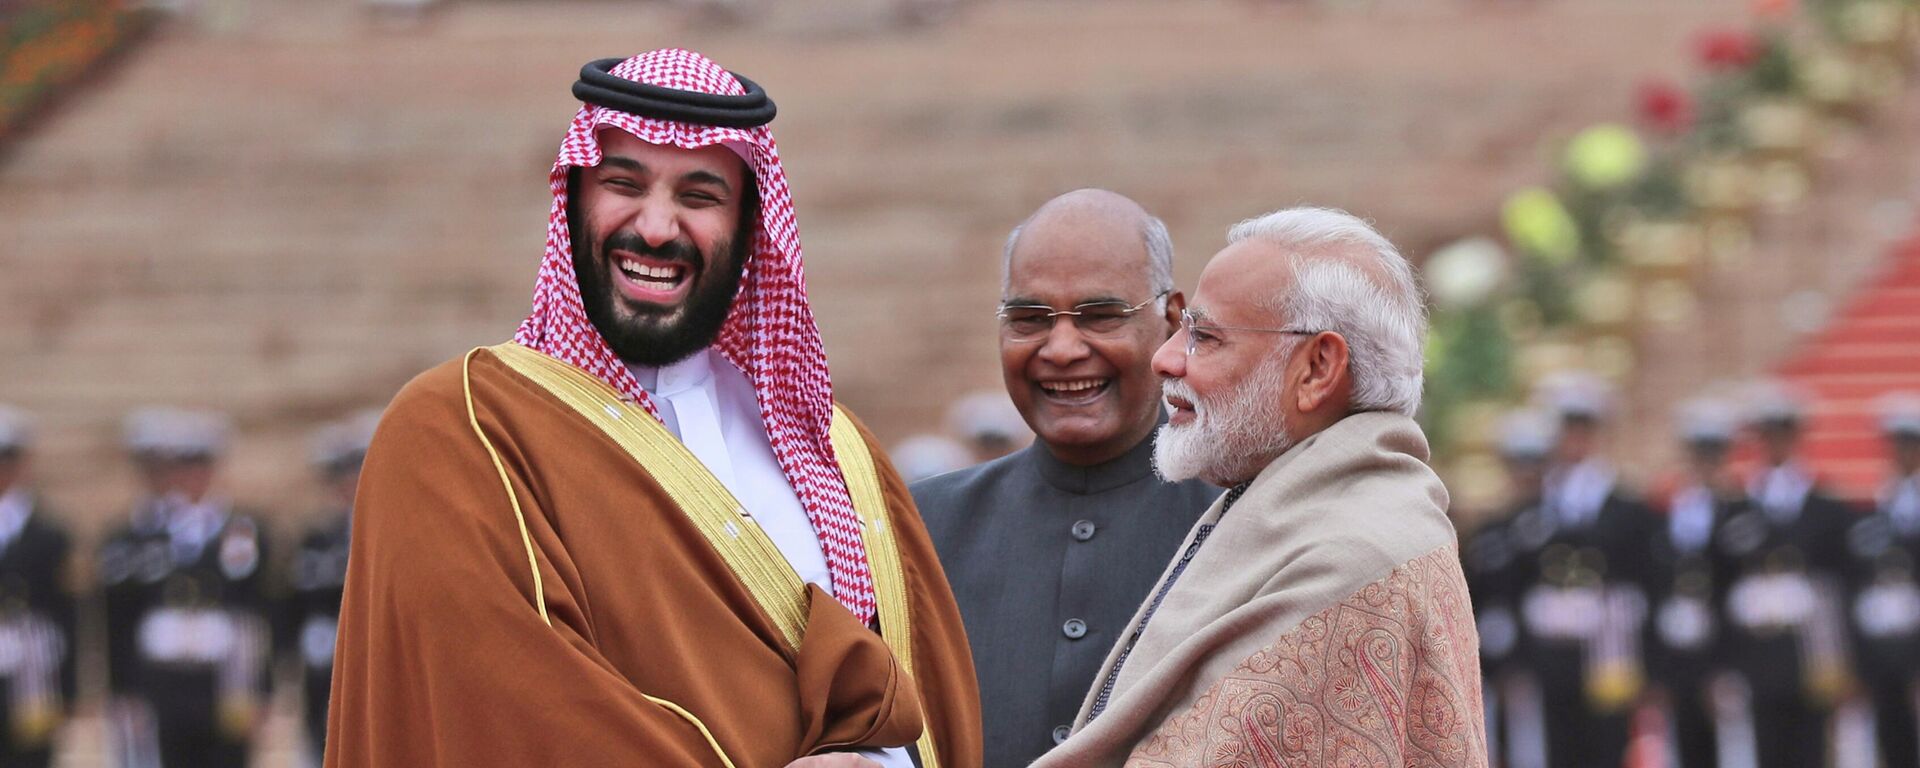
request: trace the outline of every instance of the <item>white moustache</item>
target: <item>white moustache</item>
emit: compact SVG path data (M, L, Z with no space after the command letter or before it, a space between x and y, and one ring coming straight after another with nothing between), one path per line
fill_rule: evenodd
M1181 378L1162 377L1163 406L1170 408L1173 407L1165 402L1165 398L1172 397L1178 397L1190 403L1197 416L1205 412L1204 406L1199 397Z

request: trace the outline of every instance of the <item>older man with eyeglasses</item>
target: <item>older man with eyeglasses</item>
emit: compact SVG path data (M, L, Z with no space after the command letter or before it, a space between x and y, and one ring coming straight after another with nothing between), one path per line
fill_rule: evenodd
M1051 200L1013 231L1007 242L999 334L1004 380L1010 397L1038 438L1032 446L1003 458L920 482L911 488L955 592L970 640L981 689L986 766L1024 765L1066 737L1073 716L1101 661L1181 538L1219 491L1197 481L1166 484L1153 475L1153 430L1165 420L1149 359L1172 334L1185 298L1172 286L1171 245L1165 227L1136 203L1112 192L1082 189Z
M1412 417L1421 397L1425 311L1410 267L1385 237L1345 212L1300 207L1242 222L1203 273L1180 329L1153 357L1173 414L1156 442L1156 464L1167 480L1198 478L1230 490L1202 516L1106 660L1066 741L1035 766L1487 766L1475 628L1447 509L1448 493L1426 463L1428 444Z

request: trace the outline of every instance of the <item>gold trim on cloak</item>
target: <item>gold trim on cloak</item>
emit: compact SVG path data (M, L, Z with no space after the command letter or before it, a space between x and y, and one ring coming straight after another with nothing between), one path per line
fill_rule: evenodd
M836 404L829 437L846 481L853 504L862 521L862 536L874 581L881 634L907 676L913 680L911 620L907 586L893 528L890 524L877 466L864 439L850 417ZM932 720L923 689L919 703L923 716L923 732L917 742L921 768L939 768L938 754L934 747Z
M654 478L746 587L781 634L788 652L797 652L806 624L805 585L772 541L717 478L655 418L636 403L626 401L611 386L583 370L522 345L509 343L487 348L516 371L549 391L611 438Z
M717 478L654 417L587 372L515 342L485 348L517 372L550 392L616 442L661 485L745 586L781 634L790 652L797 652L806 624L805 585L772 541ZM829 436L862 526L862 535L875 585L881 634L908 677L913 677L911 620L905 576L875 461L852 419L836 405ZM917 744L923 768L940 768L923 691L920 704L926 724ZM649 700L672 709L698 727L725 764L733 765L698 718L674 704L648 696ZM541 580L523 518L519 520L538 591ZM545 620L544 595L536 597ZM487 442L475 419L475 431ZM521 517L516 498L514 505L517 519Z

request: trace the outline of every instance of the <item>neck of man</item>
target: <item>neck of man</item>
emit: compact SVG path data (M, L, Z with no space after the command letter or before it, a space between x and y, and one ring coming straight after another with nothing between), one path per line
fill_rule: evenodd
M1297 438L1285 449L1267 456L1255 457L1255 461L1250 462L1246 469L1230 476L1226 475L1204 479L1212 485L1229 489L1250 483L1276 461L1286 453L1299 447L1305 439Z
M1145 441L1150 439L1164 419L1157 400L1152 410L1145 413L1145 419L1137 419L1123 434L1112 439L1089 445L1057 445L1041 438L1040 442L1050 454L1063 463L1080 467L1092 467L1108 463L1125 455Z

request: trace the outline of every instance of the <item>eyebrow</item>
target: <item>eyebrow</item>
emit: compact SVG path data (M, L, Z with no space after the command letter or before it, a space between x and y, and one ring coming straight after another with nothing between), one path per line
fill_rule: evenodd
M626 157L609 155L603 157L601 165L614 167L631 172L643 173L648 170L646 165L634 159Z
M718 185L724 192L731 193L733 188L723 177L713 172L702 170L696 170L683 175L682 180L687 182Z
M1052 306L1036 298L1019 296L1002 300L1002 306ZM1082 299L1069 306L1068 308L1093 304L1117 303L1122 304L1132 304L1118 297L1104 296L1106 297L1091 297Z
M680 178L684 182L716 185L731 195L733 189L724 177L710 171L696 170L685 174ZM650 170L644 163L632 158L614 155L603 156L601 165L614 167L625 171L644 174Z

